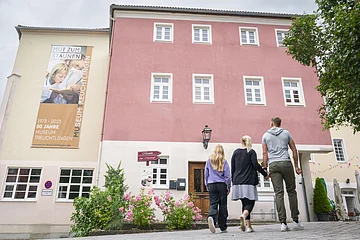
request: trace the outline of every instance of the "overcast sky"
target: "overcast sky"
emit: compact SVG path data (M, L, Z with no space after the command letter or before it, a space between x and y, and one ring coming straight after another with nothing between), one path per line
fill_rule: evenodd
M87 28L108 27L109 21L109 8L112 3L121 4L152 5L207 8L258 11L293 13L310 13L315 10L316 6L313 0L121 0L123 1L115 0L0 0L0 101L2 100L4 88L7 80L7 76L11 74L16 55L18 44L18 36L14 27L18 25L43 26L72 27L82 27Z

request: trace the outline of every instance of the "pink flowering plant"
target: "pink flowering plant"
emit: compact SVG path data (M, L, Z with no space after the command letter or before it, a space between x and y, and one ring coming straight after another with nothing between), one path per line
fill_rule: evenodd
M189 195L185 195L183 199L176 201L169 190L159 196L154 197L155 202L162 212L164 217L164 220L167 224L167 229L189 229L196 225L196 221L202 220L201 210L197 207L195 207L194 203Z
M124 194L124 199L125 203L124 206L119 208L119 212L124 215L124 221L128 223L133 223L139 228L148 228L156 221L155 214L155 210L152 206L152 200L154 192L153 189L149 190L146 194L144 188L142 188L139 195L131 195L131 193Z

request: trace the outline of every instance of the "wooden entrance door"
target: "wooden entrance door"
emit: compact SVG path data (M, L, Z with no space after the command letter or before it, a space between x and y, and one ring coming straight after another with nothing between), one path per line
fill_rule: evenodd
M189 195L193 197L195 206L201 209L201 214L202 214L204 218L206 218L209 211L209 206L210 204L208 192L204 183L204 176L205 162L189 162Z

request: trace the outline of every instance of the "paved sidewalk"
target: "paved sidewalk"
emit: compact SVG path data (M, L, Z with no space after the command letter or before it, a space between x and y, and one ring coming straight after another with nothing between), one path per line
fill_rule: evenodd
M312 223L304 223L305 229L301 231L280 232L280 224L264 225L254 225L254 230L257 232L249 233L244 233L237 227L229 227L227 233L220 233L218 228L215 234L210 233L208 229L203 230L183 231L165 232L137 234L117 235L102 236L81 238L76 239L91 240L123 240L127 239L136 240L161 240L196 239L214 239L218 240L229 239L240 239L245 238L246 240L259 239L263 240L266 239L274 240L283 239L304 239L308 240L313 239L332 239L336 240L355 239L360 239L360 222L314 222Z

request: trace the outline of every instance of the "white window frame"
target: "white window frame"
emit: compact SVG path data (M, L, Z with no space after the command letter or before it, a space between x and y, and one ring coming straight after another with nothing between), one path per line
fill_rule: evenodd
M56 192L56 202L72 202L75 200L73 199L69 199L70 190L70 186L73 185L80 185L79 192L79 196L82 196L82 188L85 187L90 187L90 191L92 189L95 177L95 169L93 168L81 168L65 167L61 167L59 170L59 172L57 180L58 182ZM71 181L73 170L80 170L82 171L80 183L71 183ZM68 170L72 171L70 172L69 183L60 183L61 171L62 170ZM93 171L92 178L92 182L90 183L82 183L82 182L84 175L84 170L89 170ZM67 186L66 194L66 198L59 198L60 187L64 187L62 186ZM90 176L85 176L88 177Z
M173 43L174 39L174 24L172 23L165 23L155 22L154 25L153 41L156 42L169 42ZM164 29L162 31L162 37L161 39L157 39L157 27L170 27L170 39L165 39L164 36L165 36Z
M282 88L283 90L283 94L285 106L306 106L305 102L305 98L303 89L302 80L301 78L285 77L281 77ZM285 81L296 82L297 82L298 87L297 88L299 95L299 103L291 102L286 102L286 97L285 90L294 90L295 87L285 87L284 84ZM293 95L291 95L291 99L293 100Z
M278 33L279 32L283 33L283 39L286 37L284 36L285 34L286 33L290 30L288 29L275 29L275 34L277 47L286 47L282 44L283 43L279 44Z
M311 163L315 163L315 154L314 153L310 153L309 158L309 162Z
M152 178L154 178L154 174L153 169L157 169L157 174L156 172L157 178L156 177L157 184L152 184L152 187L155 189L169 189L169 156L160 155L159 158L160 159L156 161L159 163L154 163L154 161L152 161L150 165L151 167L152 174ZM161 177L160 179L161 172L161 169L166 169L166 184L160 184ZM164 164L160 164L160 160L162 159L166 159L168 163Z
M211 25L196 24L192 24L192 43L208 44L212 44L212 32ZM198 41L195 40L195 28L204 29L208 29L208 41L203 41L202 38L202 31L200 31L200 40Z
M192 74L192 79L193 85L192 83L193 95L193 103L210 104L214 104L214 81L213 74ZM210 95L210 100L206 100L202 99L200 100L196 100L195 95L195 89L198 84L195 83L196 78L207 78L209 79ZM201 95L203 96L203 90Z
M244 90L245 104L248 105L262 105L266 106L266 99L264 83L264 77L262 76L243 76ZM261 101L262 102L251 101L250 103L247 99L247 88L253 89L252 90L252 96L255 97L254 94L255 94L254 90L256 89L260 89ZM246 85L246 81L258 81L260 82L259 87L253 86L248 86Z
M266 187L264 186L265 180L263 175L258 172L258 177L260 177L259 182L259 184L257 186L257 190L262 192L272 192L274 191L272 183L270 179L266 180L267 181L269 182L270 186L271 187Z
M151 83L150 102L162 102L172 103L172 90L173 74L171 73L152 73L151 76ZM169 78L169 82L168 84L162 83L155 83L155 77L168 78ZM163 86L168 86L168 99L162 99ZM160 86L159 99L154 98L154 90L155 86Z
M257 27L244 27L240 26L239 29L240 45L247 45L260 46L259 38L259 34L258 29ZM248 32L251 30L254 30L255 34L255 43L250 43L249 40L249 36ZM243 30L247 31L247 41L249 42L244 42L242 41L241 32Z
M343 138L332 138L332 144L333 146L335 159L337 163L347 163L348 161L346 150L345 143ZM335 147L334 140L339 140L341 141L342 149L344 157L344 161L339 161L337 156L336 153Z
M42 178L43 168L41 167L16 166L15 166L9 166L5 168L6 172L3 180L3 189L1 192L1 201L12 201L31 202L36 202L38 198L39 194L40 184L42 182ZM15 198L16 188L17 185L26 185L25 195L25 199L17 199ZM18 169L18 171L16 177L16 182L6 182L7 176L8 178L8 173L9 169ZM31 183L30 181L31 173L32 169L40 169L40 171L39 182L35 182ZM27 176L25 175L20 175L20 169L30 169L27 182L18 182L20 176ZM14 186L12 192L12 197L10 198L4 197L5 192L10 192L9 191L5 191L7 185L10 186L10 185ZM35 186L37 187L36 192L36 196L35 198L28 198L28 193L31 192L35 192L35 191L29 191L29 186ZM16 176L14 175L9 175L12 176ZM33 175L36 176L38 175Z

